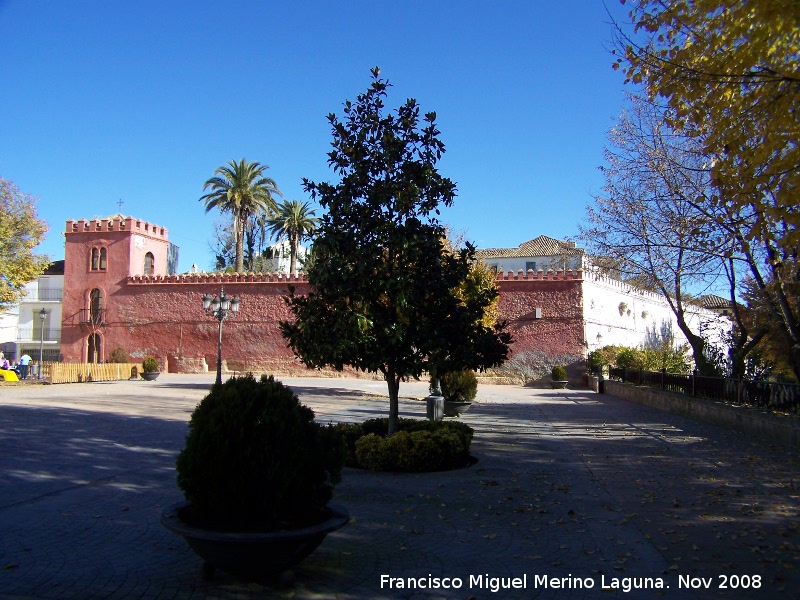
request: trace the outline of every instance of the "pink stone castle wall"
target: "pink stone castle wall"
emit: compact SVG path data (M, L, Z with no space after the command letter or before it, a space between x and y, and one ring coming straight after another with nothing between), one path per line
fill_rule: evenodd
M526 277L502 276L498 280L500 292L499 307L501 318L507 320L514 342L512 346L513 352L539 351L556 356L582 356L584 352L584 329L582 305L582 272L551 274L546 275L540 272L536 276L531 273ZM537 318L536 308L540 309L540 318Z
M62 351L67 362L87 359L87 337L95 331L101 338L101 360L105 360L114 348L122 347L135 359L155 355L164 369L173 372L195 372L216 369L218 322L201 309L204 294L217 295L224 284L225 294L241 298L239 314L223 322L223 357L229 370L295 370L303 368L281 336L278 322L292 318L284 299L291 283L299 294L308 292L308 283L303 279L257 274L206 274L166 275L167 231L162 228L131 219L127 222L67 221L65 262L64 316L62 326ZM516 353L535 350L554 355L582 356L584 352L584 326L582 318L582 276L581 272L522 274L499 274L501 318L506 319L514 339L512 350ZM88 296L92 288L103 289L106 323L100 328L80 323L80 309L88 308ZM89 264L91 247L102 245L108 248L108 268L102 272L90 271ZM139 265L148 249L156 256L156 275L143 276ZM137 248L133 241L135 234L145 239ZM536 308L541 309L541 318L536 318Z

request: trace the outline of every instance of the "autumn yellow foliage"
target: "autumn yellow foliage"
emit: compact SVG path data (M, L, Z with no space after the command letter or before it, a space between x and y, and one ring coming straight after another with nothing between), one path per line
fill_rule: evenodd
M796 0L636 0L630 3L633 33L628 35L621 28L617 46L622 55L615 66L624 68L628 81L643 85L653 99L660 97L667 101L672 126L702 136L720 193L717 202L758 212L762 217L748 233L749 239L784 249L798 247L798 190L800 186L800 60L800 3Z
M627 81L642 86L652 101L666 102L665 119L679 133L702 140L702 155L711 171L716 194L706 200L722 226L730 231L738 246L737 258L745 262L780 331L789 353L789 361L796 376L800 378L800 315L792 301L800 292L800 283L795 276L800 248L800 201L800 60L800 0L634 0L630 3L631 31L619 24L615 52L620 56L614 66L625 70Z
M33 250L42 240L48 228L44 221L37 218L34 198L20 192L13 182L0 177L0 239L2 243L0 250L0 306L14 304L19 301L23 286L40 275L49 263L48 257L34 254Z

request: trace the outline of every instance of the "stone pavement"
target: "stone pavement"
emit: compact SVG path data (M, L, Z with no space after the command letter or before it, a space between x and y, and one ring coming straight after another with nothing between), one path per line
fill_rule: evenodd
M346 469L334 499L351 510L351 523L329 537L295 572L295 585L280 587L238 582L223 572L206 582L200 563L182 540L159 525L161 509L182 498L175 482L174 460L183 443L188 417L214 377L163 374L156 382L118 382L48 386L0 385L0 599L181 598L245 599L272 598L324 599L445 598L800 598L800 457L797 452L726 430L584 390L551 390L481 385L477 402L462 419L476 430L471 452L479 461L468 469L436 474L385 474ZM355 421L387 414L384 382L347 379L284 379L323 421ZM401 386L401 415L424 417L426 385L412 382Z

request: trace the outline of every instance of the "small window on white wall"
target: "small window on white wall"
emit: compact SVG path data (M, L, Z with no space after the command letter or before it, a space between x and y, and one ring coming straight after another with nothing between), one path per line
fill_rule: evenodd
M154 272L154 255L148 251L145 255L144 264L144 275L152 275Z

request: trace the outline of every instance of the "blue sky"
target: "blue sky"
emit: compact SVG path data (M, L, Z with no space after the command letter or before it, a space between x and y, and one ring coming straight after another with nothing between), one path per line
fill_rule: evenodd
M4 89L0 97L0 175L39 199L38 214L51 225L40 252L62 259L65 220L106 216L120 212L167 227L171 241L180 247L180 269L212 266L209 244L214 213L207 215L199 201L204 183L218 166L243 157L266 164L287 199L308 200L300 180L335 181L326 161L332 135L326 117L369 86L369 69L377 65L393 85L387 105L397 107L409 96L417 99L423 111L436 110L446 152L439 170L458 184L455 206L442 212L442 220L481 247L513 247L542 234L560 238L575 236L586 207L603 184L599 168L607 131L623 105L623 76L611 69L609 17L601 0L453 1L215 1L0 0L0 64ZM610 0L608 9L621 18L625 8Z

